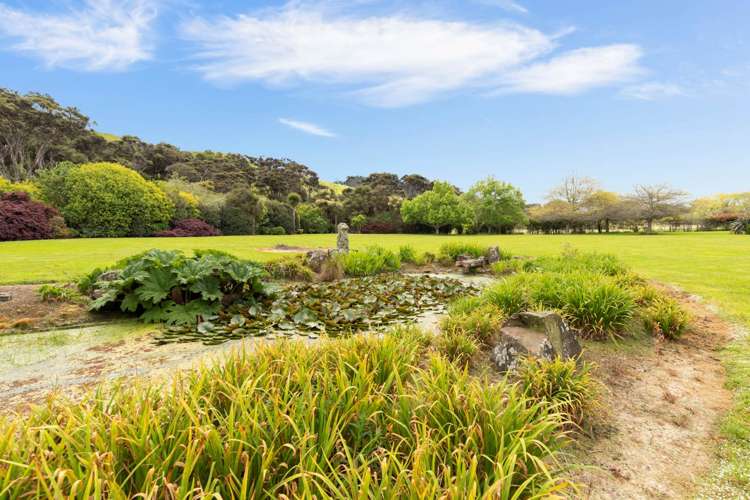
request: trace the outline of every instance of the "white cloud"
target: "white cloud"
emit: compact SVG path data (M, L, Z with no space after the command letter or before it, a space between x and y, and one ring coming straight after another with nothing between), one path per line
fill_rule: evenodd
M683 96L687 95L683 88L675 84L656 82L647 82L642 84L625 87L620 93L625 97L640 100L645 100L649 101L664 98Z
M642 52L638 46L626 44L598 47L582 48L566 52L547 61L531 64L510 74L505 91L530 92L553 94L574 94L608 84L630 80L642 72L637 64Z
M305 133L318 136L332 138L337 136L336 134L324 128L312 123L284 118L279 118L280 123L294 129L299 130Z
M148 40L151 26L157 15L154 0L87 0L79 8L56 14L24 11L0 4L0 40L5 37L15 40L9 48L16 51L29 54L41 59L47 67L63 67L88 71L113 70L122 70L137 62L150 59L152 55L152 48Z
M528 13L528 10L523 6L516 2L512 0L475 0L482 4L501 8L507 11L512 12L523 14Z
M560 34L549 35L518 24L506 23L485 24L420 18L402 15L371 17L354 17L290 4L283 9L211 20L194 19L181 26L184 36L197 44L198 69L206 79L221 83L259 82L275 86L292 86L304 84L334 85L376 106L396 107L427 101L445 93L468 89L566 93L620 81L636 72L640 49L631 45L618 45L580 49L541 63L534 62L555 50Z

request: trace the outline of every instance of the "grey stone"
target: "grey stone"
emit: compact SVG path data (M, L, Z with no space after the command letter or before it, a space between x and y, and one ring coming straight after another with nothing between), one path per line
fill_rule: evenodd
M121 274L121 270L111 270L103 273L98 276L97 281L104 281L106 282L113 281L120 278Z
M348 234L349 228L347 224L342 222L338 224L337 229L338 234L337 237L337 251L341 253L349 253L349 238Z
M491 358L500 371L514 370L519 360L510 357L530 356L550 360L560 357L562 359L577 359L581 352L581 347L574 332L570 329L559 315L553 312L522 312L511 317L502 326L499 338L491 353Z
M328 260L331 254L331 250L312 250L307 252L305 256L305 265L311 269L315 272L320 272L325 261Z
M0 302L8 302L12 300L12 294L8 292L0 292Z
M517 340L511 337L503 337L499 343L493 348L490 356L500 372L514 371L518 366L519 360L524 356L528 355L527 349Z
M488 264L492 264L500 260L500 251L498 246L489 247L487 253L485 257Z
M459 255L455 263L456 267L461 268L464 273L472 272L484 267L486 264L486 257L474 258L469 255Z

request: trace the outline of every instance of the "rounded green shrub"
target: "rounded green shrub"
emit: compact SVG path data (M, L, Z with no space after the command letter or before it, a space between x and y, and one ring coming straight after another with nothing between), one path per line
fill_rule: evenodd
M95 237L116 237L149 235L168 228L168 224L173 217L175 208L165 193L153 183L146 180L137 172L121 165L113 163L91 163L69 168L63 184L64 194L64 205L60 209L68 225L78 230L82 236Z

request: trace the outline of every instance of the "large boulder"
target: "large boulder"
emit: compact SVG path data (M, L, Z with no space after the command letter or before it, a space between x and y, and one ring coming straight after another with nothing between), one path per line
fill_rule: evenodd
M569 328L559 314L552 312L523 312L512 316L502 325L499 338L491 353L491 358L499 370L503 372L515 370L521 357L530 356L548 360L552 360L558 357L565 359L577 359L581 352L581 348L574 331Z

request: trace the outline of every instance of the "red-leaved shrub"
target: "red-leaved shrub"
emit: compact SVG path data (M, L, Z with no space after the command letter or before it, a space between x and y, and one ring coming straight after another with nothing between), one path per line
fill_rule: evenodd
M31 200L27 192L11 192L0 196L0 241L23 240L48 239L66 235L68 231L62 218L56 209L42 203Z
M373 221L364 224L361 228L361 233L366 234L378 234L395 233L399 232L399 226L394 223L388 222Z
M158 232L153 235L163 237L183 237L206 236L216 236L221 235L221 232L213 226L199 219L184 219L175 223L173 229Z

